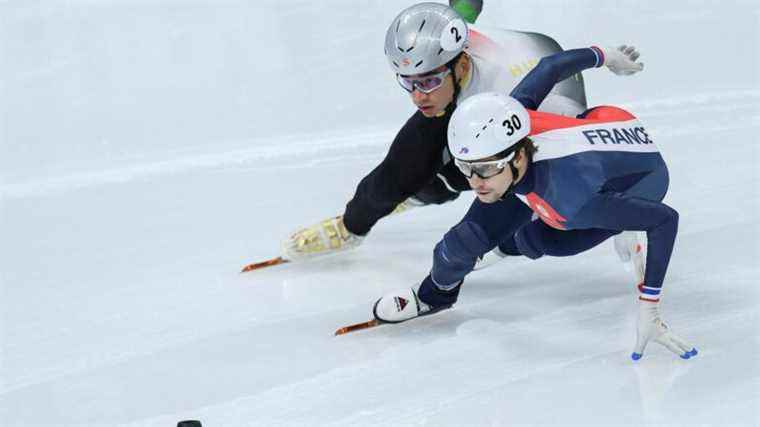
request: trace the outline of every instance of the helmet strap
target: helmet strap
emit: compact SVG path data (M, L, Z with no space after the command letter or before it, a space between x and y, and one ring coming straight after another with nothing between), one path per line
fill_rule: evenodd
M519 173L518 169L514 165L514 159L507 162L513 177L513 179L509 186L501 197L502 198L506 197L514 192L516 186Z
M457 105L457 99L461 91L461 85L456 73L456 65L462 56L464 52L460 52L457 56L446 64L449 70L453 80L454 88L453 96L452 100L446 109L450 112L453 112Z

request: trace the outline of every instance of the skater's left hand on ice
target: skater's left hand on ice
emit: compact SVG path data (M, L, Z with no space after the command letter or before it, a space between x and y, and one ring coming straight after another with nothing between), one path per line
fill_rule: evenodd
M659 303L640 300L639 315L637 331L637 340L635 348L631 356L633 360L639 360L642 356L645 348L650 340L663 345L683 359L688 359L697 355L697 350L692 346L679 337L675 335L661 319L659 312Z
M639 58L640 54L633 46L622 45L616 48L610 47L601 49L604 55L604 65L608 67L612 72L618 75L631 75L643 70L643 63L635 61Z

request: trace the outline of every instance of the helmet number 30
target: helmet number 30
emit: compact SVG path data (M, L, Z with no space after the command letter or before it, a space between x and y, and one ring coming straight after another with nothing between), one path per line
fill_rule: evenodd
M515 113L508 119L504 120L502 126L507 128L507 135L512 136L517 130L521 129L522 125L519 118Z

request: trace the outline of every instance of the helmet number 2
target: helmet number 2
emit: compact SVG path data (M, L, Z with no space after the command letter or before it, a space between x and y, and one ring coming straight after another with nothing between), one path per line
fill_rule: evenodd
M459 29L455 27L451 27L450 32L450 33L454 35L455 39L455 42L458 43L460 42L462 37L459 33Z
M448 25L442 29L439 37L441 48L448 52L461 52L467 37L467 28L464 22L460 19L455 19L448 23Z
M507 135L512 136L517 130L521 129L521 121L517 115L513 114L509 119L505 120L502 124L502 126L507 128Z

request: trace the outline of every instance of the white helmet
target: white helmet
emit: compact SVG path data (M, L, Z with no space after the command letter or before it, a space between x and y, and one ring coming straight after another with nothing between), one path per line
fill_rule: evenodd
M394 71L401 75L414 75L428 72L448 63L463 51L468 38L468 28L461 16L452 8L442 4L434 3L420 3L403 10L392 22L387 31L385 42L385 53L390 64Z
M499 154L511 148L530 133L531 126L529 113L520 102L509 96L494 92L478 94L468 98L460 104L451 117L448 129L448 146L451 153L456 159L466 161L475 161Z

